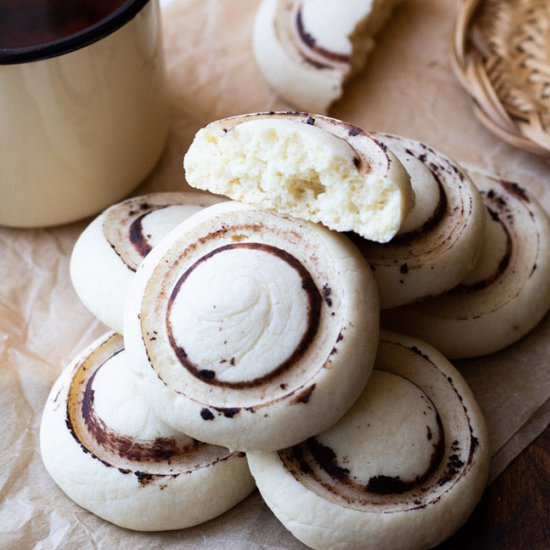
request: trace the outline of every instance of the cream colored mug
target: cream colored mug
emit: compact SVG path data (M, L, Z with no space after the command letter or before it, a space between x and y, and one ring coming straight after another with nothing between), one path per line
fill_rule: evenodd
M50 226L74 221L96 213L130 193L154 167L164 147L168 128L167 104L164 86L164 65L158 0L119 0L117 8L103 19L78 33L42 44L7 47L0 35L0 225L19 227ZM0 4L22 6L27 1L0 0Z

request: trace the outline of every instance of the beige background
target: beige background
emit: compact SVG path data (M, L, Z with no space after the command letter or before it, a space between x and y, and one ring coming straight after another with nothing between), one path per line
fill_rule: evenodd
M304 548L278 524L256 493L222 517L190 530L161 534L132 533L107 524L70 502L49 478L40 461L37 436L41 410L53 381L77 351L105 330L79 303L68 278L68 261L73 243L86 224L82 223L45 230L13 230L0 228L0 525L0 549L39 548L173 548L282 549ZM488 133L473 116L468 100L451 74L448 52L457 1L451 0L406 0L382 36L365 72L348 87L345 97L331 110L333 115L370 130L393 132L428 142L446 154L496 172L527 187L550 211L550 169L543 160L505 145ZM184 182L181 159L196 130L212 119L247 112L288 108L265 84L252 58L250 36L256 0L174 0L165 4L164 24L170 94L173 107L171 137L162 160L139 191L182 189ZM548 424L550 385L549 349L550 320L548 316L532 334L513 347L490 357L459 364L487 416L494 451L493 476L497 473Z

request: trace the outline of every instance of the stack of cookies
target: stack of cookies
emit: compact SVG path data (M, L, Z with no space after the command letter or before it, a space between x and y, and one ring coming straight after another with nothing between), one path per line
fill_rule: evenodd
M41 433L42 458L53 479L75 502L113 523L136 530L176 529L198 524L226 511L257 487L274 514L299 539L313 548L362 548L366 539L372 548L426 548L438 544L465 522L485 488L489 461L489 444L484 421L470 389L448 359L486 354L504 348L532 329L550 307L549 220L536 201L517 185L464 169L424 144L396 136L374 135L335 119L301 113L271 113L239 116L215 122L199 131L184 160L188 184L209 193L155 194L128 200L107 210L87 228L76 244L70 265L74 286L85 305L111 329L70 364L53 387L44 412Z

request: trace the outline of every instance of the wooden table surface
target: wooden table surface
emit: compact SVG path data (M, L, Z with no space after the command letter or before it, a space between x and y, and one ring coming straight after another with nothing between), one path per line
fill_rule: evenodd
M437 549L441 550L550 550L550 425L539 437L524 450L488 488L474 513L464 527Z

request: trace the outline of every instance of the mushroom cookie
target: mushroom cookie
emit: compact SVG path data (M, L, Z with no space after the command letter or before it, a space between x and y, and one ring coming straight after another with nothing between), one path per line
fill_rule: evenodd
M418 340L390 333L382 333L374 371L364 392L347 414L334 426L296 446L273 453L249 453L247 457L252 474L265 501L281 522L302 542L315 549L389 549L412 550L430 548L440 543L465 522L480 498L487 481L489 458L488 438L483 418L471 392L458 371L434 348Z
M482 253L476 266L457 287L445 294L414 305L385 312L384 321L388 327L426 340L451 358L465 358L493 353L513 343L534 328L550 308L550 219L536 200L517 184L471 170L470 175L481 192L486 207L487 221Z
M192 526L218 516L246 497L255 488L243 453L202 443L172 429L156 417L138 393L128 370L128 357L124 350L122 336L109 332L91 345L64 370L52 389L43 414L40 435L41 454L48 473L64 492L78 504L102 518L125 528L146 531L177 529Z
M414 200L408 174L399 161L387 148L361 129L332 118L301 113L262 113L231 117L213 122L198 132L184 159L184 164L187 181L193 187L206 190L257 206L314 222L320 222L336 231L353 231L365 238L379 242L387 242L397 233Z
M415 205L405 220L396 237L390 242L382 245L352 235L352 238L369 262L378 285L382 310L414 302L426 297L440 294L456 286L475 265L480 253L484 234L486 213L481 197L468 175L454 162L423 143L401 137L377 134L376 138L396 154L409 174L415 195Z
M280 96L296 108L312 112L325 113L333 102L342 96L344 83L365 67L368 53L375 47L373 38L382 28L389 18L393 9L402 0L264 0L258 10L254 27L253 44L256 60L267 81Z
M148 255L136 273L128 298L124 327L125 343L131 366L143 394L158 415L170 425L202 441L240 450L273 450L289 446L331 426L350 407L361 392L371 372L378 340L378 301L376 284L364 259L349 240L318 225L286 218L241 203L227 202L204 209L181 224Z
M184 193L154 193L126 200L109 208L95 219L83 232L76 243L71 258L70 273L74 288L84 305L101 321L114 331L122 332L124 304L128 287L139 264L157 242L177 224L204 207L220 202L220 199L207 194L190 192Z

